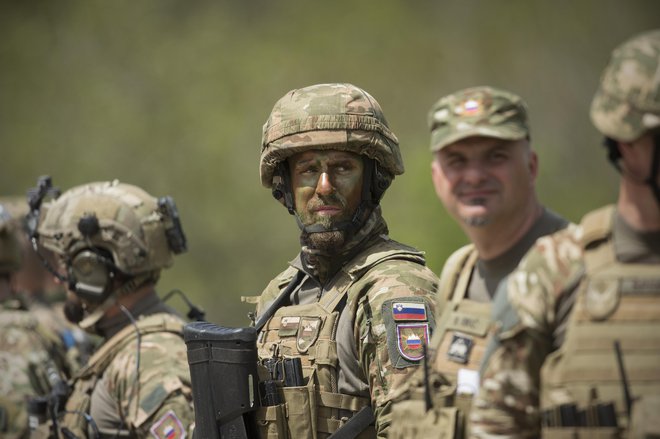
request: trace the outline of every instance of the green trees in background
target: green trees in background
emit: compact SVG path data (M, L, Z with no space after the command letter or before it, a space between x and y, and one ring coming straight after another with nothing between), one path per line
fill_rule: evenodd
M591 208L613 200L616 188L597 135L588 118L588 106L601 71L613 46L634 33L657 26L660 6L655 0L623 2L616 0L563 3L521 0L503 2L469 1L347 1L321 2L252 0L248 2L161 0L104 2L100 1L0 1L0 194L22 194L46 173L63 189L85 182L115 178L142 186L155 195L172 195L177 202L189 241L189 253L178 258L161 282L161 294L177 286L206 308L208 320L227 325L244 325L249 307L238 300L240 295L256 295L298 250L298 231L293 220L259 183L258 170L261 127L275 101L287 90L315 83L345 81L361 86L378 98L401 144L407 171L395 182L382 203L394 238L426 250L430 267L439 273L447 254L467 240L441 207L431 188L426 113L436 99L459 88L487 84L510 89L528 100L532 124L532 142L541 157L540 194L545 203L574 221Z

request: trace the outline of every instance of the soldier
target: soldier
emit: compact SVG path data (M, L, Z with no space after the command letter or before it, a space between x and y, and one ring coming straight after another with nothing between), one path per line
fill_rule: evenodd
M45 267L41 258L46 258L52 266L54 256L42 248L40 256L35 252L27 232L27 215L29 211L29 206L24 196L5 196L0 199L17 222L16 234L21 248L21 263L19 268L12 276L13 289L17 295L24 302L34 317L53 334L57 335L65 349L70 371L74 372L84 365L95 348L96 339L76 325L67 321L63 313L63 307L66 296L66 289Z
M19 220L11 217L7 208L0 203L0 369L2 373L0 377L0 437L8 439L29 437L28 408L28 400L34 398L46 398L58 383L63 383L68 372L64 354L64 346L44 327L38 321L11 287L15 282L14 278L21 264L21 252Z
M267 320L257 340L259 358L263 361L300 358L304 377L303 387L283 387L284 411L272 407L259 411L263 437L276 437L278 429L295 438L327 437L349 421L354 436L362 430L361 437L384 437L390 424L388 395L409 376L423 358L422 343L426 342L433 327L433 294L437 286L437 278L425 265L423 253L390 239L378 202L394 177L404 171L397 138L390 130L379 104L364 90L349 84L321 84L290 91L277 102L264 126L260 169L261 181L296 219L301 231L301 253L264 290L257 304L258 323Z
M478 437L587 437L630 438L657 437L660 433L657 416L660 411L660 215L660 75L660 30L654 30L629 39L613 52L591 106L591 118L596 127L604 136L609 158L621 174L617 204L587 214L580 224L539 240L498 292L494 312L501 325L493 342L493 351L485 360L481 391L472 412L473 433Z
M466 437L465 422L473 395L478 389L478 370L490 324L490 307L498 284L517 264L537 238L565 227L567 222L541 205L534 189L538 166L537 154L531 149L526 105L521 98L507 91L490 87L476 87L462 90L442 98L430 109L429 118L431 131L432 177L437 195L447 210L460 225L471 242L452 254L443 267L438 295L440 315L429 353L429 374L416 373L396 400L393 411L394 425L389 437ZM432 396L429 386L434 386Z
M170 196L156 199L138 187L113 181L86 184L71 189L39 210L39 203L33 203L32 220L39 218L35 234L40 245L55 253L59 261L59 275L70 291L64 311L68 318L86 330L102 337L103 343L73 379L72 392L66 403L64 415L59 424L60 431L78 437L183 438L190 434L194 419L185 344L182 339L183 320L161 301L154 289L161 270L172 265L173 255L186 251L185 240L176 209Z

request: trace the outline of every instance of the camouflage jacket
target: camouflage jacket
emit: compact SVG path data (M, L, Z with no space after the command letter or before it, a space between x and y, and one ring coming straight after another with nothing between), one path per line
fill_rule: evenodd
M599 363L605 362L606 373L617 381L614 351L608 338L625 335L605 333L605 327L616 329L622 320L621 315L626 298L612 302L599 295L593 303L596 310L608 307L608 314L597 317L589 316L590 309L584 308L585 297L589 300L591 266L586 263L585 249L600 248L610 253L618 266L605 274L618 281L616 274L634 270L634 258L625 263L626 257L617 248L617 229L613 233L610 225L601 228L606 232L594 238L593 228L585 225L590 218L612 218L614 209L610 207L588 214L580 225L570 225L567 229L540 239L500 288L495 299L493 317L499 324L482 366L481 390L474 403L470 418L473 437L535 438L540 436L542 409L555 404L574 402L584 404L590 391L579 388L583 380L587 389L593 389L604 376L598 368L603 365L594 363L593 357L574 384L565 383L565 389L548 390L553 376L546 373L560 362L570 361L579 349L591 349L592 355L600 349L607 351ZM580 325L599 326L589 335L591 341L573 344ZM643 297L649 304L647 314L658 307L657 296L649 295L647 290ZM650 278L638 284L644 286L655 285L657 295L658 276L651 265L650 273L656 273L655 280L648 283ZM634 341L640 346L649 343L649 335L642 335ZM619 397L622 392L618 383L610 386ZM626 327L626 333L640 333L633 327ZM563 350L568 344L572 350L563 355ZM555 379L565 373L555 370ZM616 309L614 321L608 319ZM643 257L646 249L637 255Z
M335 350L337 373L337 391L341 394L364 398L371 403L374 410L378 437L384 437L390 422L390 393L404 382L417 367L421 358L421 342L426 342L433 326L434 298L438 280L434 273L425 266L423 254L412 248L400 244L382 234L374 236L360 250L358 254L345 263L337 274L322 287L312 276L307 275L293 297L294 307L296 303L322 302L328 296L340 294L347 299L340 306L335 337L330 343L337 346ZM276 277L267 287L260 297L257 312L262 313L294 276L297 271L305 270L298 257L291 267ZM273 339L274 344L287 342Z
M28 436L27 398L47 396L52 389L54 378L66 380L68 371L65 358L64 349L59 340L46 330L28 310L18 308L10 303L0 304L0 381L0 438L22 438Z
M67 412L60 426L68 428L80 437L90 437L93 430L97 429L103 436L118 434L122 437L141 438L183 438L191 434L194 422L191 387L186 350L181 333L184 322L173 314L161 312L139 318L135 326L129 324L102 345L93 355L86 366L77 373L73 385L73 391L66 404Z

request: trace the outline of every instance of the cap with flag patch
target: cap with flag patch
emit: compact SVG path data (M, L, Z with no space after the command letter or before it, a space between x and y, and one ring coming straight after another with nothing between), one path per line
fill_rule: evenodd
M529 129L526 104L520 97L510 92L492 87L482 86L462 90L444 97L439 100L434 104L429 113L429 124L431 131L431 151L436 152L450 144L468 137L477 136L492 137L507 140L517 140L529 137Z

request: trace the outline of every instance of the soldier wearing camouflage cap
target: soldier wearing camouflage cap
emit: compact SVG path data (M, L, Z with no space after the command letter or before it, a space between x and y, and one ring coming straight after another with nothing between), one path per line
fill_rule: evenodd
M13 217L5 204L0 203L0 369L2 373L0 377L0 437L8 439L29 437L28 399L47 398L57 382L63 382L70 373L65 357L65 348L61 341L41 324L16 292L16 275L21 265L22 259L20 218Z
M595 126L605 137L610 159L621 172L617 203L587 214L579 224L539 240L499 290L493 312L500 325L484 362L481 391L472 409L472 432L477 437L573 437L648 438L660 435L657 416L660 411L660 219L660 205L657 201L660 115L660 29L638 35L619 46L612 54L592 103L591 114Z
M102 343L83 368L76 373L72 381L71 391L55 428L77 437L183 438L191 434L194 421L189 372L182 332L184 321L157 296L155 286L162 269L172 266L173 256L186 250L186 242L175 205L170 197L155 198L140 188L116 181L90 183L72 188L43 206L40 201L50 190L50 179L42 180L36 193L41 195L30 199L31 211L28 220L34 242L57 255L58 265L51 270L68 286L69 294L65 308L66 317L88 331L101 337Z
M539 160L530 145L529 125L526 105L519 96L505 90L483 86L461 90L440 99L430 110L429 123L431 130L432 176L437 195L446 209L459 224L472 243L453 252L443 267L438 296L438 326L430 345L428 375L417 372L397 396L393 409L393 427L389 438L430 437L467 438L465 426L472 398L478 388L478 370L487 340L487 332L491 323L490 308L498 283L512 271L537 238L565 227L567 222L541 205L534 190Z
M280 437L278 433L294 438L326 437L348 423L364 437L384 437L390 424L389 396L417 367L423 357L422 348L433 328L433 294L437 286L437 278L425 265L423 253L390 239L379 205L380 199L394 177L404 171L397 138L390 129L378 102L364 90L349 84L320 84L290 91L276 103L263 129L260 173L262 182L296 219L301 231L301 251L284 271L271 281L259 298L257 306L257 327L266 322L258 338L258 354L261 361L285 358L299 358L302 364L303 387L281 387L282 403L257 412L263 438Z

